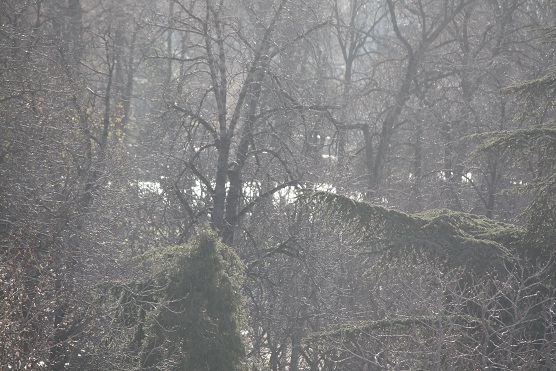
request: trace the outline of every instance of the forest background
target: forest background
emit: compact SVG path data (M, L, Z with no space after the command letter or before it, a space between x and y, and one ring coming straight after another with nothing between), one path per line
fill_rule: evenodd
M0 369L376 370L395 369L555 369L556 301L552 252L556 244L556 155L554 43L555 3L543 0L0 0Z

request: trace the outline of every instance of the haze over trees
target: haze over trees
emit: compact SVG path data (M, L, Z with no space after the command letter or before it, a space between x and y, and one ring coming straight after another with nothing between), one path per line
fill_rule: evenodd
M307 370L462 369L550 370L556 368L556 301L553 254L556 243L556 129L554 124L556 4L548 0L0 0L0 369Z

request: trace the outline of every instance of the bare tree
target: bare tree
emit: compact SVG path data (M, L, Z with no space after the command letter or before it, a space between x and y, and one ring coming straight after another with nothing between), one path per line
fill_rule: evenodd
M434 370L472 369L479 368L512 369L521 368L550 370L553 366L555 359L553 340L555 328L552 298L554 294L547 280L550 267L550 262L531 269L519 264L498 275L475 276L471 281L462 282L460 272L440 273L430 266L420 273L421 279L410 283L404 275L405 271L390 271L388 280L380 280L381 289L378 300L386 318L376 321L358 322L330 331L313 334L309 343L326 343L322 350L323 365L330 370L350 368L377 370L387 367L400 368L424 368ZM407 272L412 276L417 272Z

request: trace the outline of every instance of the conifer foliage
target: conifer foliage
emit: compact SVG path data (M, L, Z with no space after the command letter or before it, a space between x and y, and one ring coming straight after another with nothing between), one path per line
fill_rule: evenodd
M306 189L301 191L299 199L312 207L315 212L328 220L332 220L336 228L340 229L345 240L360 247L360 253L364 255L372 255L379 265L402 264L418 260L439 261L448 268L462 268L482 273L496 267L501 267L505 261L511 260L511 251L519 246L520 236L524 233L517 226L492 220L482 216L442 209L411 215L395 210L355 200L345 196L327 192Z
M230 248L219 242L218 238L209 228L200 229L193 242L189 244L170 247L150 253L145 257L154 263L154 272L148 287L152 289L154 302L138 332L142 335L140 356L142 369L216 370L238 370L245 352L240 332L241 314L241 296L240 289L243 266L238 256Z
M533 119L540 124L521 129L485 133L481 136L487 139L478 152L482 154L496 153L502 156L510 156L517 162L529 167L531 174L531 179L519 182L519 186L512 190L515 193L527 193L532 195L532 201L521 215L527 230L527 240L526 244L530 247L529 256L534 259L547 259L553 254L556 241L556 128L556 121L554 114L556 107L556 65L552 65L545 74L539 77L514 84L505 89L506 94L515 95L523 104L522 117ZM543 41L552 48L552 51L556 50L556 25L544 28Z

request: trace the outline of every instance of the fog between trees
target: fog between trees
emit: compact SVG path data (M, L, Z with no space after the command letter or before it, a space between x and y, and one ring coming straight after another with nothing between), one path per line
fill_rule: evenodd
M0 369L124 370L352 370L453 369L548 370L556 368L553 248L556 244L555 189L556 132L554 121L554 3L548 0L33 0L0 0Z

